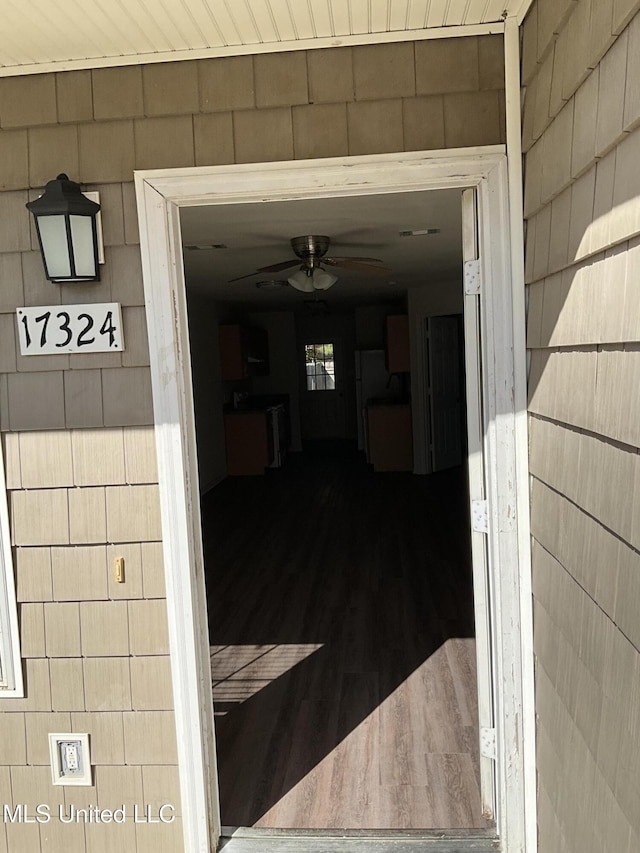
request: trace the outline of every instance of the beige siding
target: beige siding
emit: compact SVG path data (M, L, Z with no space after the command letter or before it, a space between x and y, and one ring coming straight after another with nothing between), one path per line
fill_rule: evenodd
M637 688L640 666L640 635L637 616L640 605L640 396L640 303L636 289L640 267L640 103L638 93L638 58L640 54L640 3L629 0L537 0L525 22L523 34L523 80L526 85L523 124L525 154L526 278L528 286L527 340L531 354L529 388L536 690L540 853L601 853L605 850L640 850L640 735Z
M149 360L133 191L121 183L92 185L101 191L107 260L102 282L95 285L57 287L45 281L23 206L32 192L18 169L24 191L1 193L4 250L0 257L2 282L0 366L3 372L2 425L8 483L27 696L22 700L0 700L2 740L0 771L7 772L11 787L2 801L49 804L114 806L134 796L144 805L143 771L161 769L150 784L155 801L174 802L180 812L175 746L159 749L173 720L159 524L157 517L157 475L150 400ZM21 358L16 349L14 310L18 305L111 300L122 302L126 338L130 343L124 354ZM64 791L50 786L47 732L69 731L90 733L95 786ZM9 849L85 851L89 847L83 828L52 823L44 827L8 827ZM63 168L78 169L56 146L52 126L41 133L32 128L22 142L31 154L31 175L38 184ZM163 835L146 826L124 828L123 849L180 849L180 818ZM124 744L124 715L141 708L155 748L152 754L126 759ZM113 827L91 827L91 849L110 849L116 839ZM125 583L115 583L113 562L119 555L125 558ZM137 524L135 511L145 509ZM109 775L112 769L126 776Z
M0 744L0 799L5 802L37 803L96 804L108 808L123 802L172 803L180 810L169 660L148 347L133 177L133 169L234 163L494 144L504 141L502 38L488 37L349 48L62 73L2 80L0 110L0 424L4 437L27 692L25 700L0 700ZM24 203L40 194L43 184L62 170L101 195L106 261L99 284L55 286L45 281L36 238ZM15 310L16 306L112 301L122 304L126 349L121 353L22 358L16 349ZM169 827L91 826L85 830L10 824L7 831L10 850L182 850L180 819ZM94 787L67 791L49 786L45 734L65 728L91 734ZM114 581L114 558L125 557L125 583Z

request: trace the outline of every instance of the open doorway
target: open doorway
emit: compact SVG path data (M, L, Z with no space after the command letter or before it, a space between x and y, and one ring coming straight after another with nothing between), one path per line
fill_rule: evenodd
M519 475L525 468L526 434L514 402L522 399L525 376L514 361L514 349L524 345L522 318L513 315L510 265L506 158L501 147L476 150L382 155L303 163L158 171L136 174L145 296L149 333L163 531L168 618L185 843L189 849L204 849L220 837L213 712L199 505L194 487L198 482L190 363L185 357L188 334L179 209L205 205L360 196L434 189L477 188L478 208L477 254L465 283L465 338L475 337L485 370L471 378L467 369L467 387L476 386L481 407L468 412L477 422L476 439L468 457L483 466L471 465L470 492L474 520L472 540L483 543L484 567L477 559L478 547L474 549L474 575L479 568L487 585L481 603L491 655L487 660L493 703L481 731L482 763L495 770L496 831L508 850L523 849L525 833L534 825L533 799L534 765L529 759L534 728L531 706L523 706L523 694L529 694L532 676L526 655L529 643L526 562L528 529L526 518L526 478ZM474 302L475 331L467 321L466 306Z
M468 485L462 437L466 432L464 385L462 194L454 190L189 208L182 215L200 482L205 485L201 506L222 825L298 829L406 830L439 829L492 830L491 791L482 796ZM301 267L300 259L281 260L297 227L305 234L331 234L331 249L345 265L331 268L338 281L320 293L301 293L286 279Z

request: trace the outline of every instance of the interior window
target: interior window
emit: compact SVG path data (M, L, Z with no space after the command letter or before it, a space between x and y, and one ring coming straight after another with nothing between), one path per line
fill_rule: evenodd
M335 390L335 376L334 347L333 343L314 343L305 345L305 354L307 385L307 391L328 391Z

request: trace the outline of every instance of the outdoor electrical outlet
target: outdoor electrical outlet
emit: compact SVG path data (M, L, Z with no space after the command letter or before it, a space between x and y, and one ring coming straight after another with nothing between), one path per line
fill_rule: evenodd
M51 763L52 781L54 785L91 785L91 771L88 734L62 733L49 733L49 746Z
M60 743L62 768L63 770L63 775L75 775L81 773L81 757L82 749L79 741L73 741Z

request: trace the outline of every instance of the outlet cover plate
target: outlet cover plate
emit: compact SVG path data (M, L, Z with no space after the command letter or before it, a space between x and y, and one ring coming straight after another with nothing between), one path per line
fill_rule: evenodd
M88 733L48 733L52 780L52 785L73 786L92 786L92 780ZM75 757L78 766L78 770L68 770L63 759L63 753L64 745L75 745Z

